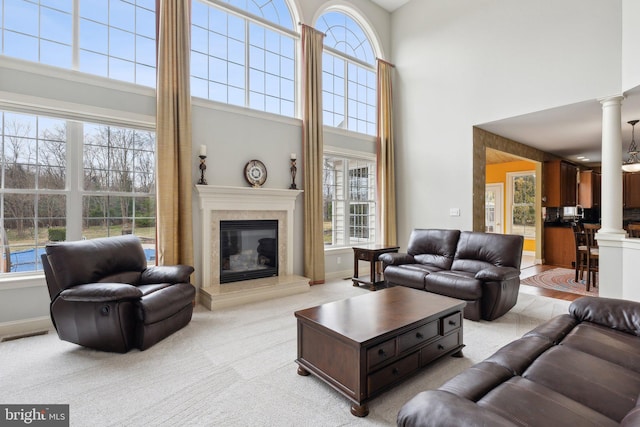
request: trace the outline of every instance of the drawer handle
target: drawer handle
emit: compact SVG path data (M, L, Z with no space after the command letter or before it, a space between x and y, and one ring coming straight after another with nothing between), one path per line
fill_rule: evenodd
M440 344L438 344L438 350L444 350L444 346Z
M416 334L416 338L419 339L423 339L423 334L419 332L417 333Z
M379 349L378 354L378 355L382 357L386 355L385 351L383 349Z
M400 372L399 371L397 368L393 368L392 370L392 374L396 376L399 375Z
M448 321L449 325L456 325L457 323L455 321L451 320Z

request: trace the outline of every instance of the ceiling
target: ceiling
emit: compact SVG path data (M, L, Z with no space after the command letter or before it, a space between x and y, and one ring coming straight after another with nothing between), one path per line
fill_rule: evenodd
M390 12L392 12L410 1L411 0L372 0L372 1L385 9Z
M479 125L480 128L504 137L587 166L595 166L601 164L602 108L599 100L593 100L509 118ZM621 120L623 160L626 159L626 154L631 138L631 126L626 123L630 120L640 119L640 86L626 92L622 105L622 122ZM577 156L585 156L584 160L578 159Z

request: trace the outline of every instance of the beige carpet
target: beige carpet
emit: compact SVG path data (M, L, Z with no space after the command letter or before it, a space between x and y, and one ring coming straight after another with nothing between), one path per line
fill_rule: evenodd
M7 404L57 403L70 405L71 426L359 426L395 425L396 414L403 403L422 390L437 387L453 375L490 355L501 346L525 333L541 322L558 314L566 313L569 302L520 293L518 304L508 314L493 322L464 321L464 358L444 358L371 402L368 418L357 418L351 415L349 401L312 376L303 377L296 374L296 333L295 310L367 292L352 286L350 281L341 280L313 287L308 293L212 312L198 305L190 325L144 352L135 350L123 355L93 351L58 340L56 333L0 343L0 402Z

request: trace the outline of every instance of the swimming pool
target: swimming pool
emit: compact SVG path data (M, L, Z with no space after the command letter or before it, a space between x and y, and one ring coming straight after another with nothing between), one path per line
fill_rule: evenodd
M10 255L11 265L10 272L26 272L42 270L41 255L45 253L45 248L34 248L31 249L13 252ZM151 261L155 260L155 249L148 248L144 250L147 261Z

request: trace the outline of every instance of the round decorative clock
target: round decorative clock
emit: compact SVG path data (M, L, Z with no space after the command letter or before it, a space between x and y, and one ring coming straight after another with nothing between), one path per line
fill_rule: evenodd
M265 165L261 161L257 160L250 160L245 166L244 172L245 178L249 184L253 187L261 187L265 182L267 178L267 171Z

